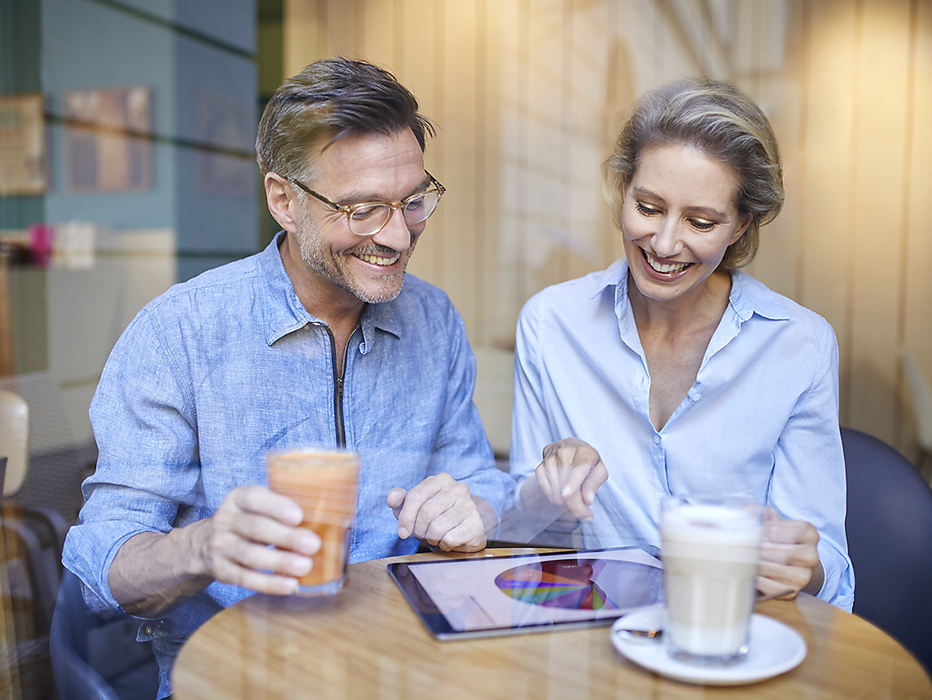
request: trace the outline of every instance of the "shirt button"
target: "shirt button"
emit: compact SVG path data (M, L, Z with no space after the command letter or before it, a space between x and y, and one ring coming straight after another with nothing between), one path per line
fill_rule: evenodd
M145 635L152 635L153 631L153 629L151 625L145 625L144 630Z
M702 394L698 392L696 392L693 397L693 400L696 402L700 401L702 397Z
M661 441L661 439L659 435L655 435L653 438L653 441L655 445L659 445Z

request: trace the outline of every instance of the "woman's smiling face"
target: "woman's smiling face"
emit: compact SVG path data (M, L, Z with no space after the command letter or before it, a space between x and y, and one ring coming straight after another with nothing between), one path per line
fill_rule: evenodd
M632 277L638 289L645 297L658 301L684 300L699 296L724 257L727 247L740 238L750 223L751 216L740 219L736 206L739 176L731 167L692 146L677 144L652 145L642 152L638 166L629 184L625 187L622 209L622 228L625 251Z

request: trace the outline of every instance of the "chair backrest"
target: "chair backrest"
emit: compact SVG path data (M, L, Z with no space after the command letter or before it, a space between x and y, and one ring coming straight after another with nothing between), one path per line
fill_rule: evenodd
M922 448L927 451L932 451L932 385L910 354L904 352L902 356L905 374L913 406L919 443Z
M50 638L50 652L53 673L59 696L71 700L118 700L122 697L155 698L158 686L158 668L148 642L144 644L135 641L135 631L140 622L127 617L106 621L94 613L85 604L80 579L67 569L63 573L53 617Z
M119 700L114 690L90 664L88 660L87 645L88 631L100 623L97 617L85 606L79 579L66 569L63 574L53 617L50 639L50 653L56 686L60 697L81 700Z
M932 530L932 490L909 461L893 448L878 439L856 430L843 428L841 432L847 471L847 514L846 523L848 546L855 573L855 593L854 612L886 631L899 641L932 673Z
M0 454L8 458L5 476L2 486L3 497L8 497L18 493L26 477L28 449L29 408L25 399L13 392L0 389Z

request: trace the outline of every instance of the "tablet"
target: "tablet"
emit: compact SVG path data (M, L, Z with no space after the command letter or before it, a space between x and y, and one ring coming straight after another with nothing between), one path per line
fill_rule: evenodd
M388 564L389 572L428 631L437 639L446 640L573 628L610 623L631 609L660 602L662 594L662 569L660 560L641 549L627 547L550 553L524 553L500 556L488 553L485 557Z

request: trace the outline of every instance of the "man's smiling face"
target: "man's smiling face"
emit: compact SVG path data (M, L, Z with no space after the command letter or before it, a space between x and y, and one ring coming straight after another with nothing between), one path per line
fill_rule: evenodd
M302 259L314 279L312 285L327 287L330 294L348 293L367 303L379 303L393 300L402 290L406 265L427 222L408 227L400 211L394 211L388 223L375 235L360 237L350 231L345 214L308 195L303 210L297 240ZM425 190L431 184L424 169L423 154L410 128L391 136L372 134L346 136L331 144L315 160L316 177L308 186L338 205L350 205L369 202L393 203Z

